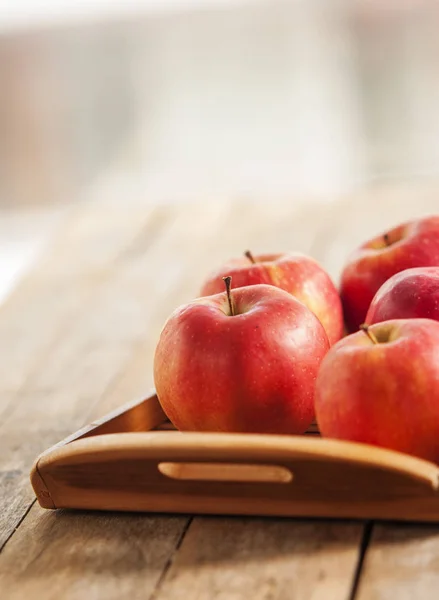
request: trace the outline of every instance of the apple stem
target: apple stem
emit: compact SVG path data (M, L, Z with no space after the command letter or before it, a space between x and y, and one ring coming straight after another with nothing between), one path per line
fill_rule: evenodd
M230 276L225 276L227 277L223 277L223 281L225 282L226 290L231 316L234 316L235 314L234 310L232 297L231 292L231 285L232 277Z
M249 260L252 264L256 264L256 262L252 254L248 249L244 254Z
M360 325L360 330L364 331L368 337L373 343L374 344L379 344L378 340L374 333L370 330L369 325L365 324L361 324L363 325Z
M387 247L391 245L390 237L388 233L385 233L383 236L383 238L384 242Z

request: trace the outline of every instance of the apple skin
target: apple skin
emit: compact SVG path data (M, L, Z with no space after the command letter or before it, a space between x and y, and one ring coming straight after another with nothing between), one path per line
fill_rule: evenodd
M432 266L439 266L439 216L432 216L403 224L366 242L358 250L354 252L342 273L340 292L344 310L344 316L348 332L356 331L365 320L371 301L381 285L393 275L408 268ZM388 240L386 244L386 235Z
M315 403L316 415L321 434L328 437L376 445L417 456L435 462L439 462L439 323L428 319L398 319L371 325L369 329L381 343L374 344L364 331L351 334L332 347L322 362L316 384Z
M366 324L372 324L392 319L425 318L439 321L439 267L419 267L405 270L393 276L382 285L376 294L369 308L366 318Z
M207 296L221 292L224 288L223 277L231 274L235 289L246 286L258 284L267 284L276 286L288 292L304 304L316 315L323 325L331 345L340 339L343 334L343 312L340 297L336 288L328 274L314 259L298 253L287 253L283 254L266 254L255 256L255 265L246 257L234 259L212 274L204 284L200 292L200 296Z
M231 290L235 314L231 317L226 293L200 298L180 307L170 316L163 329L156 349L154 361L154 377L157 394L165 413L178 429L188 431L243 432L287 434L304 433L314 419L314 386L320 364L330 345L323 327L313 313L288 293L273 286L257 285Z

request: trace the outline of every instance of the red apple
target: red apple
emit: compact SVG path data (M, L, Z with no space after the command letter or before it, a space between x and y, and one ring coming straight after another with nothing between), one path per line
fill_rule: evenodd
M428 319L402 319L388 321L370 326L341 340L328 353L322 362L316 384L315 407L317 420L322 435L330 437L381 446L413 455L439 463L439 323Z
M342 274L341 283L341 296L343 304L345 319L348 331L355 331L365 320L368 309L374 296L383 283L393 275L408 268L428 266L439 266L439 217L434 216L403 224L363 244L351 257Z
M320 322L305 306L285 291L266 285L256 285L233 290L228 297L225 292L197 299L179 308L170 316L163 329L156 350L154 362L154 375L156 390L162 407L173 424L180 430L292 434L303 433L314 419L314 387L319 366L330 345Z
M221 292L224 287L223 278L226 274L232 276L235 289L256 284L267 284L276 286L290 293L309 308L319 319L325 328L330 344L335 343L343 336L343 316L341 302L338 292L329 276L319 264L311 258L298 253L276 254L266 254L253 257L249 251L244 257L232 260L210 276L201 289L200 296L207 296Z
M366 323L371 324L393 319L412 318L427 318L439 321L439 267L420 267L406 270L393 276L382 285L376 294L369 308L366 318Z

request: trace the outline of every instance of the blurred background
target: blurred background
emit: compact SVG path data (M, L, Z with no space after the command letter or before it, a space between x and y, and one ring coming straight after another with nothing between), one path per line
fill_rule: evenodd
M439 175L439 3L435 0L146 0L142 1L4 0L0 3L0 299L33 261L60 221L75 205L109 193L116 201L152 203L197 201L208 202L227 197L243 197L266 202L274 198L292 202L334 202L342 196L377 185L437 180Z

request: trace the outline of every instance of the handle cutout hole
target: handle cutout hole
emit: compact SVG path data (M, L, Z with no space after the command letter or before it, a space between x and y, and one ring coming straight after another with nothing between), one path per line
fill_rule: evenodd
M178 480L207 481L251 482L258 483L288 483L292 481L294 475L285 467L270 465L241 464L219 463L198 463L194 462L188 463L164 462L158 464L158 468L161 473L167 477Z

